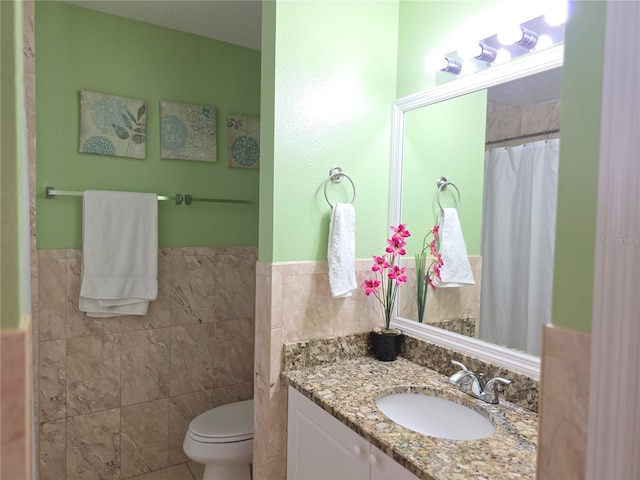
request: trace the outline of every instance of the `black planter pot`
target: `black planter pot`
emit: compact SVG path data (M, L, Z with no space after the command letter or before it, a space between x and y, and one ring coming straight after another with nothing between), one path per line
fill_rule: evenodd
M376 358L381 361L392 361L396 360L402 346L404 340L404 336L402 332L397 332L371 331L370 336L374 354Z

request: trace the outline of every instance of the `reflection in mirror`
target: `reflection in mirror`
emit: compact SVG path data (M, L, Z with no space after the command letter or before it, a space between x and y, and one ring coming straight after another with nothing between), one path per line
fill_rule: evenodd
M539 368L540 336L543 324L550 321L557 176L557 156L559 149L559 115L562 54L560 49L536 67L528 60L522 60L523 73L518 73L518 65L512 65L502 77L497 72L482 72L398 101L394 113L395 146L392 161L392 192L390 220L401 220L413 231L408 258L422 249L423 239L440 217L436 181L443 175L458 188L461 203L457 211L475 284L461 287L429 289L423 324L419 324L414 261L407 262L409 283L398 303L396 326L440 345L536 376ZM444 209L455 207L459 197L455 188L441 191L440 200Z
M422 239L439 217L440 209L436 198L438 188L433 180L444 173L459 188L442 190L440 196L442 207L455 207L459 201L458 213L476 285L457 288L439 288L426 294L428 299L423 321L433 326L539 355L542 325L550 321L557 176L561 69L556 69L406 112L405 120L402 205L403 221L411 225L415 237ZM418 321L418 306L413 293L419 279L414 275L409 275L414 280L403 293L399 315ZM412 246L422 247L414 240Z

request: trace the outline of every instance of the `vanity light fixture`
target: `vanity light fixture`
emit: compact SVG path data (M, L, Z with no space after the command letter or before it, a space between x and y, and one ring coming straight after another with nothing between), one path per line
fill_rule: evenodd
M539 37L537 33L522 26L518 25L509 27L498 33L497 37L499 42L505 45L510 45L515 44L529 50L533 49L536 45Z
M467 60L476 59L490 63L494 62L496 58L497 53L496 49L487 45L480 43L472 43L461 47L458 52L461 58Z

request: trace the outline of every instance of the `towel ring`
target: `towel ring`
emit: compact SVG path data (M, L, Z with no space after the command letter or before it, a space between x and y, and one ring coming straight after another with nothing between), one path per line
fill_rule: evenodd
M329 201L327 193L327 187L330 181L334 183L341 183L342 179L345 178L351 183L353 190L353 196L351 202L352 206L354 204L356 197L356 190L355 185L351 178L346 174L343 171L340 167L334 167L330 169L329 176L325 181L324 186L324 192L325 198L329 206L333 208L334 205Z
M461 195L459 190L455 184L449 181L444 177L440 177L437 182L438 191L437 192L437 203L441 210L443 210L440 200L440 194L447 189L448 186L452 186L455 190L458 196L456 208L457 209L459 208L461 201Z

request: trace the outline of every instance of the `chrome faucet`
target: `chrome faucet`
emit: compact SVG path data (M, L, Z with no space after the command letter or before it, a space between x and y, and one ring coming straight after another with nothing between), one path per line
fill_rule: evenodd
M484 384L482 374L477 374L469 370L460 362L453 360L450 362L462 369L449 377L450 384L459 385L460 390L465 393L488 403L495 404L499 403L497 383L501 383L506 385L511 383L510 380L499 377L494 377Z

